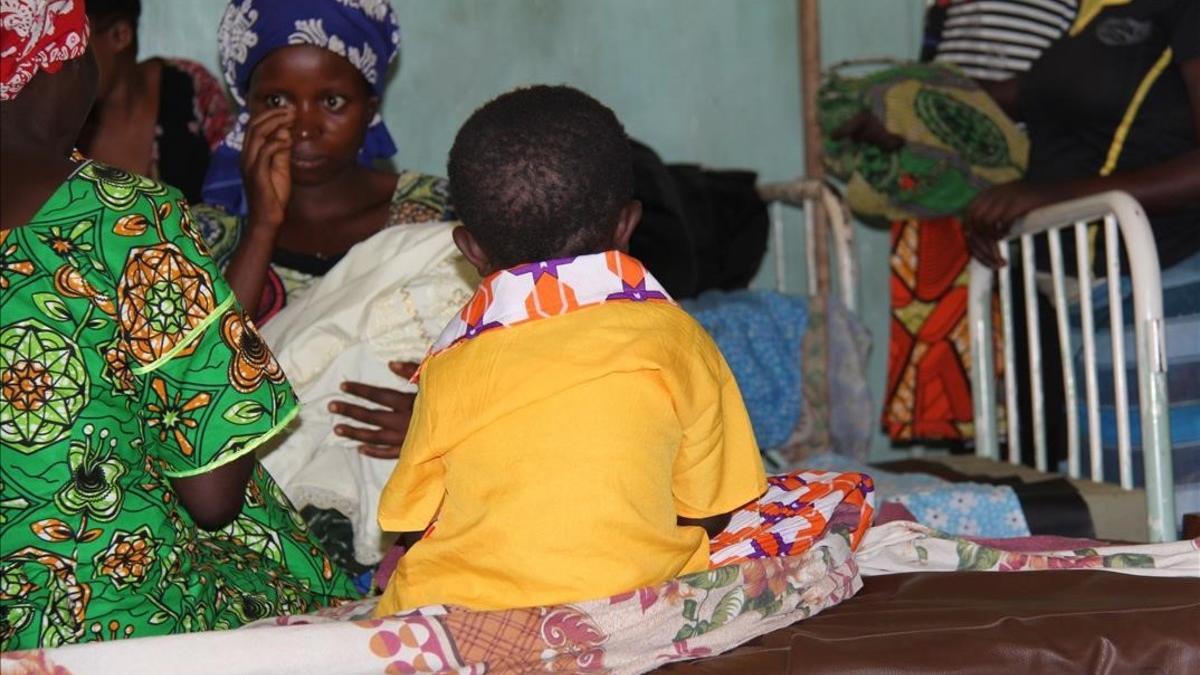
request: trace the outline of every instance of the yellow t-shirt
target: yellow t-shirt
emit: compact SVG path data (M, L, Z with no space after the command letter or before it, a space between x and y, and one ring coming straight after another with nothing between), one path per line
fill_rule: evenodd
M425 365L411 425L398 464L381 497L378 522L386 532L421 531L436 518L435 528L400 560L375 614L380 616L428 604L456 604L478 610L554 604L606 597L708 568L708 540L703 528L677 526L676 517L701 518L729 512L761 495L766 490L765 475L747 413L732 374L707 332L680 308L665 302L608 302L563 315L491 331L430 358Z

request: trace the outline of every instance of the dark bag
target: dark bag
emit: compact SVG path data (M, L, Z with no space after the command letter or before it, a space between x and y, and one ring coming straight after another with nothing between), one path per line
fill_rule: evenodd
M709 289L732 290L747 287L756 274L766 251L769 220L766 205L758 196L755 173L746 171L717 171L689 164L666 165L651 148L632 140L634 160L635 197L643 203L643 218L631 241L631 254L641 260L675 299L691 298Z

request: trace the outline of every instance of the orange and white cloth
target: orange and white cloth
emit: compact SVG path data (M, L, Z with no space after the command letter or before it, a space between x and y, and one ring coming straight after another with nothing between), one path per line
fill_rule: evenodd
M57 72L65 62L82 56L86 51L89 34L89 29L83 0L0 0L0 101L11 101L39 71Z
M833 527L845 534L852 550L857 547L873 521L875 513L874 481L864 473L803 470L768 477L768 490L764 495L734 513L728 526L711 540L710 563L713 568L758 559L798 555L806 551Z
M430 350L430 356L492 329L517 325L531 320L565 314L581 308L613 300L674 302L663 287L638 260L624 253L614 250L603 253L526 264L494 273L484 279L476 293L455 319L448 324Z

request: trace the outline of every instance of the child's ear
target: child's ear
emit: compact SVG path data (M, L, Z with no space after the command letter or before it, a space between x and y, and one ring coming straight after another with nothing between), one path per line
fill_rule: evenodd
M643 209L640 200L631 200L622 208L613 237L613 248L623 252L628 252L630 240L641 219Z
M494 271L489 257L478 242L464 226L456 226L452 233L455 244L460 251L476 269L481 277L486 277Z

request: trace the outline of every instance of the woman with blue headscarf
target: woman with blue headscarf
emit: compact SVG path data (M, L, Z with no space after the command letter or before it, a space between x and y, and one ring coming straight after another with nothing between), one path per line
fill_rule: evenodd
M215 153L203 188L204 204L195 213L215 257L225 265L226 274L240 301L262 323L332 268L350 248L384 228L401 223L449 219L444 181L411 172L394 173L375 168L374 163L391 157L397 150L378 112L384 85L399 48L399 28L388 0L290 0L286 2L232 0L219 27L219 58L225 80L239 109L236 124Z
M239 300L259 323L265 322L334 268L348 250L386 228L403 223L452 220L444 180L408 171L394 173L374 166L397 151L378 111L389 68L397 60L399 27L388 0L230 0L219 27L219 57L223 75L238 108L237 123L214 154L203 190L205 203L194 208L194 218ZM359 443L364 456L393 459L404 438L412 410L413 394L346 381L340 390L375 404L374 408L338 401L331 411L371 426L334 425L336 435ZM343 515L309 506L303 513L333 559L359 578L367 572L350 551L349 523ZM392 362L392 371L407 379L415 365Z

